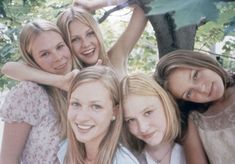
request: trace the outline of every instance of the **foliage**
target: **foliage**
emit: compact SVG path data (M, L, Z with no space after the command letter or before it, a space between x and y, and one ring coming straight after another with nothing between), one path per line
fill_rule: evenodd
M206 20L215 21L217 20L219 14L219 10L218 7L223 2L217 3L220 1L218 0L190 0L186 1L182 0L152 0L150 4L151 9L148 15L160 14L169 12L173 13L173 17L178 28L189 25L194 24L198 24L201 20L202 18L206 18ZM231 16L235 16L235 14L231 12ZM233 1L233 7L234 5L235 1L234 3ZM226 25L229 25L229 21L228 24Z
M62 9L70 3L70 0L66 0L62 1L58 0L1 0L0 5L0 62L0 68L8 61L14 61L19 60L20 56L18 45L18 36L21 28L24 24L33 19L41 18L54 21L60 10ZM0 75L2 78L0 78L0 89L8 87L14 85L14 82Z

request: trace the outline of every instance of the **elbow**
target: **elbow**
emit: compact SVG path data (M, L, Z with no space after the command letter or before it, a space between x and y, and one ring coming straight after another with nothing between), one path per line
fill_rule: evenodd
M1 69L1 73L5 75L6 75L10 72L11 68L12 62L8 62L6 63L5 63Z

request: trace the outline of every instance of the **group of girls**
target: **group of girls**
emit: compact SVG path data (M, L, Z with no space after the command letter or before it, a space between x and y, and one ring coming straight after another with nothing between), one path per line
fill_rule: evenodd
M25 163L52 164L60 163L73 164L147 164L222 163L230 163L234 162L235 144L234 136L235 134L234 77L226 72L216 61L207 55L192 51L178 50L164 56L157 65L156 70L153 76L144 75L139 73L127 75L127 60L130 53L145 27L147 21L141 8L134 6L133 13L128 26L118 40L108 52L105 51L102 35L96 22L89 12L80 7L90 10L109 5L116 5L127 0L114 0L107 2L103 0L86 1L74 0L75 7L70 7L60 14L57 20L57 26L45 20L39 20L26 24L23 28L20 35L20 47L24 63L8 63L2 68L2 72L15 79L22 81L10 91L0 110L0 115L5 122L0 159L0 163L9 164ZM71 71L76 68L80 70Z

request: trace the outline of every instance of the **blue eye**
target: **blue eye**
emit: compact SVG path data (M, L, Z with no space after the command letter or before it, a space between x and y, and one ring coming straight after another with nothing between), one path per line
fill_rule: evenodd
M145 116L149 116L152 112L153 111L148 111L144 113Z
M70 106L77 107L81 105L77 102L73 101L71 103L70 101Z
M91 106L92 109L97 111L98 110L102 108L100 105L94 104Z

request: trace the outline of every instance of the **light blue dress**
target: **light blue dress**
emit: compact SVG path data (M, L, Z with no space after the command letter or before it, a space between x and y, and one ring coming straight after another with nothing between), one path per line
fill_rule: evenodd
M119 145L119 146L113 160L113 164L139 164L139 162L133 154L126 148L120 144ZM63 164L63 163L67 149L68 145L68 141L66 140L61 143L60 149L57 155L59 160L61 164Z

